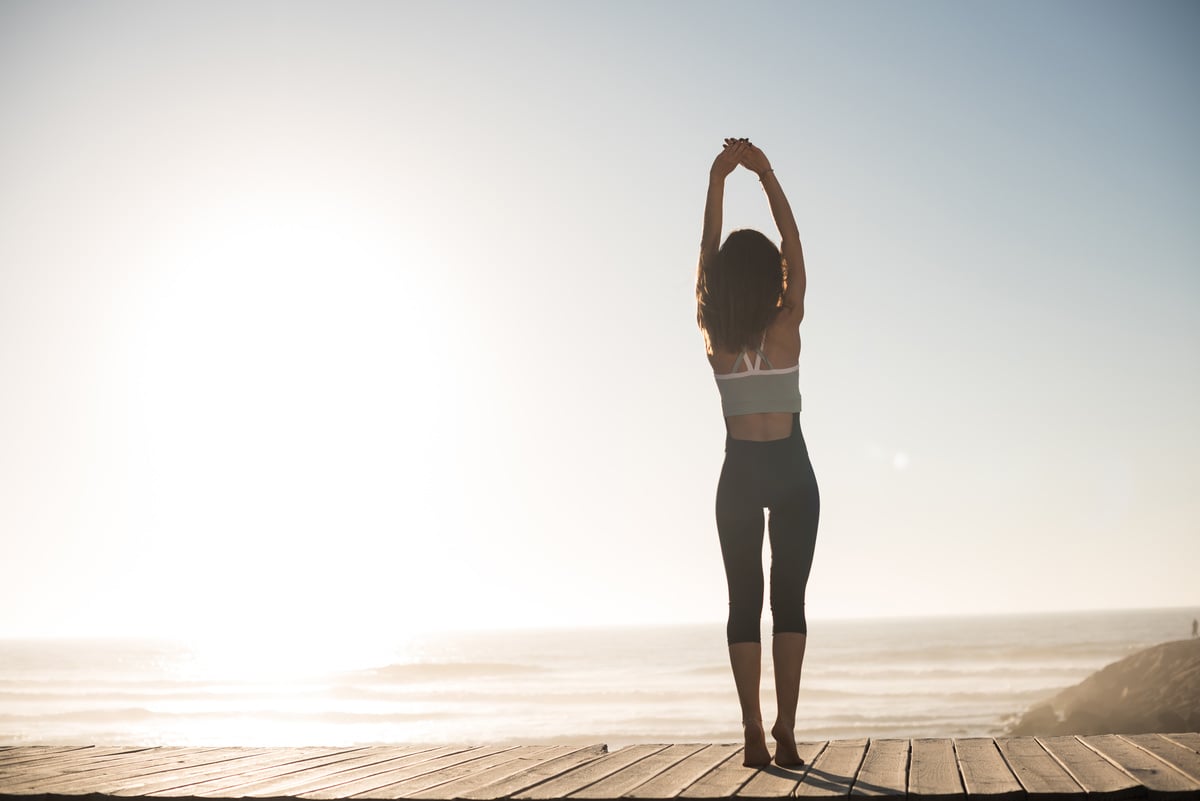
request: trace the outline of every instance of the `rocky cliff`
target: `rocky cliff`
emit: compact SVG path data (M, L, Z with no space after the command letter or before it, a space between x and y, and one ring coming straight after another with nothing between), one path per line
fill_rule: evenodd
M1049 700L1030 709L1009 729L1012 735L1043 735L1168 732L1200 731L1200 638L1160 644L1109 665L1075 686L1064 690Z

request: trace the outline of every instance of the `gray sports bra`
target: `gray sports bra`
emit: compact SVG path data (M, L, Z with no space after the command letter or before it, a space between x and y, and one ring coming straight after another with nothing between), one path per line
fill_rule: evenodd
M801 412L801 396L798 383L798 364L789 368L774 369L763 352L761 343L756 349L756 356L752 364L746 348L742 349L734 363L735 369L743 359L747 367L746 371L714 374L721 399L724 417L758 413L781 412ZM766 362L766 369L761 368L762 362Z

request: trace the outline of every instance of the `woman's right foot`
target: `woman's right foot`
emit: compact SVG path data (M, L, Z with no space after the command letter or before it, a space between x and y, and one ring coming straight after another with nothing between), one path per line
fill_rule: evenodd
M792 729L778 722L773 727L771 733L776 742L776 750L774 758L775 763L782 767L797 767L805 765L804 760L799 756Z
M771 761L771 756L767 747L764 732L761 721L743 722L745 743L743 767L761 768L769 765Z

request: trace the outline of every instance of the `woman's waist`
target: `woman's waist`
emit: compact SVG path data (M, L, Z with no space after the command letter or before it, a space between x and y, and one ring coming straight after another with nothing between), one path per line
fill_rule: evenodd
M763 412L725 417L727 434L726 441L726 449L735 448L744 448L750 450L761 450L780 446L801 436L798 412Z

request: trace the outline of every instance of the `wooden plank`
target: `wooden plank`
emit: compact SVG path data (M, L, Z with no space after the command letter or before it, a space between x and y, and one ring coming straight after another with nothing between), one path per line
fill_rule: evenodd
M318 799L341 799L370 794L382 787L459 764L475 757L484 755L489 751L481 746L453 745L422 752L407 758L401 758L378 769L361 772L340 782L325 782L323 786L299 793L305 798Z
M111 766L96 772L80 772L51 783L36 776L29 776L23 784L2 784L4 792L18 793L27 792L32 789L47 790L56 794L71 795L90 793L110 793L123 788L133 787L165 776L206 770L203 766L210 765L207 771L219 770L227 773L231 768L224 764L234 759L244 759L254 755L264 755L265 751L246 749L210 749L201 754L195 754L185 757L181 761L167 760L163 762L119 770Z
M43 759L62 753L72 751L79 751L94 748L94 746L16 746L11 751L0 755L0 771L12 765L28 763Z
M247 749L235 748L217 752L207 758L211 761L181 769L156 771L147 775L133 776L116 773L107 776L92 788L91 792L108 794L120 797L164 795L181 787L194 785L210 780L293 763L329 754L330 749L299 748L295 749Z
M828 745L813 762L795 792L798 797L844 798L849 796L868 747L868 741L865 739L832 741Z
M737 791L736 797L748 801L764 801L771 799L787 798L794 795L798 786L826 746L827 742L797 742L797 752L804 761L803 765L793 767L769 766L757 771L746 784Z
M854 741L800 744L806 767L750 769L741 766L742 748L731 744L636 745L606 754L602 746L483 746L266 749L11 746L0 750L0 796L129 796L309 799L416 798L431 801L513 798L521 801L696 798L776 799L797 796L903 796L906 790L915 799L989 798L1058 801L1081 798L1200 798L1200 733L1041 738L1037 737Z
M850 793L853 796L907 796L907 781L910 752L909 740L893 739L870 740L867 752Z
M710 744L665 770L649 780L624 794L623 798L650 799L664 799L676 797L687 787L693 784L736 753L739 759L741 747L733 744Z
M637 762L646 757L664 750L666 745L655 744L630 746L607 754L577 767L567 772L512 796L516 799L525 799L531 801L562 798L579 791Z
M1114 799L1140 797L1145 796L1141 785L1129 775L1083 744L1077 737L1069 736L1036 738L1086 792L1089 798L1105 798Z
M229 797L237 792L234 788L268 779L289 775L319 767L331 770L333 766L359 755L359 748L336 748L320 754L308 756L296 755L291 759L278 764L266 765L248 770L243 770L231 775L223 775L158 791L154 795L162 797Z
M1122 738L1136 745L1176 769L1194 782L1200 785L1200 754L1185 746L1167 739L1157 734L1143 734L1141 735L1123 735Z
M5 755L5 761L0 766L0 771L6 772L19 766L21 770L36 769L55 770L58 765L70 765L80 760L86 760L89 755L104 755L131 750L127 749L98 748L94 746L82 746L35 752L25 753L18 755Z
M510 753L516 746L489 746L462 753L462 759L456 763L391 783L358 796L376 799L393 799L405 797L411 793L423 791L465 775L469 775L476 770L484 770L512 759Z
M911 798L920 799L964 799L965 795L955 755L952 741L947 739L914 739L911 743L910 771L908 792Z
M69 794L76 789L88 789L100 777L118 772L124 775L144 775L154 771L184 767L191 760L201 759L204 753L216 750L211 748L171 748L161 747L119 756L100 757L95 760L74 766L68 771L57 771L35 766L0 778L0 792L15 793L32 788L40 790Z
M264 772L247 772L241 779L241 783L228 785L219 791L224 794L246 797L278 797L298 795L302 790L319 790L340 783L386 771L401 760L415 761L427 757L434 750L433 746L374 746L356 749L338 758L301 761ZM462 747L448 748L448 752L461 751ZM198 795L210 795L207 791Z
M953 740L965 791L969 797L985 797L1005 801L1014 801L1025 796L1024 790L1005 760L992 738L965 738Z
M723 761L678 793L681 798L728 798L733 796L750 778L757 769L744 767L742 763L744 758L744 747L736 746Z
M35 763L25 763L23 772L36 772L49 775L85 770L91 765L100 764L105 761L118 759L151 750L145 747L116 747L114 748L88 748L49 756Z
M1200 783L1188 777L1156 757L1117 735L1089 735L1081 738L1084 744L1107 758L1142 784L1146 789L1150 798L1170 798L1200 795Z
M132 784L139 781L139 777L157 775L172 775L191 768L197 759L201 765L208 761L215 761L230 758L229 748L211 755L207 753L191 759L189 764L181 765L168 760L166 764L143 766L122 767L118 765L101 765L100 770L69 773L60 777L48 777L34 771L24 772L14 775L12 781L0 782L0 788L7 794L19 795L45 791L61 795L77 795L87 793L109 793L124 784ZM243 754L255 754L264 752L239 750Z
M1193 733L1174 733L1162 735L1167 739L1189 748L1194 751L1200 754L1200 733L1191 732Z
M102 770L117 766L131 765L168 759L173 756L185 754L197 754L209 751L218 750L212 747L175 747L162 746L134 749L126 749L118 754L99 755L88 758L81 758L76 766L71 769L73 773L86 771L91 772Z
M546 746L529 745L518 747L506 753L511 757L509 761L498 764L490 768L477 770L465 775L422 791L410 794L407 798L424 799L458 799L464 793L521 773L540 763L552 760L578 750L578 746Z
M285 794L294 797L315 793L340 785L382 774L394 769L463 750L465 746L449 746L437 747L425 745L402 747L368 747L358 756L324 769L302 770L290 775L260 781L261 786L238 788L247 795L264 796Z
M1032 737L997 738L997 746L1025 791L1028 798L1043 801L1064 801L1084 795L1084 791L1065 768Z
M464 792L459 798L479 800L505 798L602 756L608 751L605 745L598 744L579 748L555 758L539 762L520 772Z
M329 765L313 765L285 775L260 779L236 787L237 793L244 797L271 797L294 796L304 792L313 792L382 773L439 755L434 753L437 749L429 745L416 747L377 747L364 750L352 758Z
M662 749L587 787L571 793L571 798L592 799L619 799L630 791L700 750L703 746L699 744L676 744Z
M98 763L106 759L112 759L128 753L131 749L117 749L116 754L110 749L99 749L93 753L98 754L92 759L87 758L88 750L73 751L57 755L53 757L48 756L32 761L24 761L10 768L0 767L0 786L7 781L25 781L36 777L52 779L68 776L73 772L84 771L94 762Z

